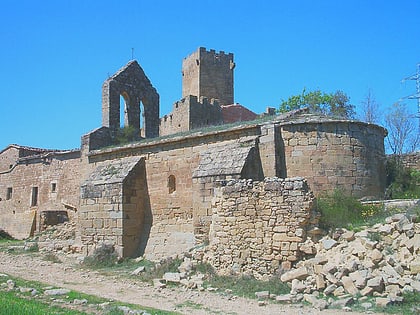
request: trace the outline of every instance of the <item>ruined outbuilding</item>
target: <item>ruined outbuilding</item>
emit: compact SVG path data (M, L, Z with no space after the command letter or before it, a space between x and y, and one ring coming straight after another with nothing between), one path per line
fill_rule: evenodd
M159 95L137 61L131 61L103 83L102 126L82 136L80 150L59 151L29 148L11 145L0 152L0 227L14 237L24 238L40 230L49 222L41 222L41 218L55 222L54 216L77 222L79 244L77 249L89 255L101 241L112 242L120 256L144 256L153 259L183 252L203 242L208 242L216 255L231 246L240 250L235 261L225 255L214 260L215 265L236 264L240 270L253 268L249 263L264 256L271 271L281 264L285 267L299 258L299 248L316 224L316 216L312 211L313 195L340 187L357 197L371 196L380 197L384 191L384 137L387 131L382 127L357 121L336 119L308 114L302 110L245 122L258 116L241 105L233 103L233 55L200 48L183 61L183 98L174 104L172 113L159 117ZM133 127L137 141L116 145L115 138L121 126ZM215 125L219 128L204 128Z

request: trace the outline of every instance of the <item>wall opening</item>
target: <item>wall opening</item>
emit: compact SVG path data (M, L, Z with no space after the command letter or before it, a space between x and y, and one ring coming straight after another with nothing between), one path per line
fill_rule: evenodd
M56 192L57 188L57 183L51 183L51 192Z
M176 179L174 175L170 175L168 178L168 183L167 187L168 185L169 194L170 194L176 191Z
M10 200L12 197L13 192L13 188L12 187L8 187L7 189L6 200Z
M128 119L128 96L124 91L120 96L120 128L128 127L129 124Z
M38 187L32 187L31 204L31 206L37 206L38 204Z
M145 113L144 106L142 101L141 100L139 105L140 115L140 123L139 121L140 133L141 137L145 138Z

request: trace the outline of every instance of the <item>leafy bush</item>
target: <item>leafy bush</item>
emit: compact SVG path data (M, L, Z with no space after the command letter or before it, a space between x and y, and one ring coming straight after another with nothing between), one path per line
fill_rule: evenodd
M420 198L420 171L410 168L404 167L399 159L394 157L390 159L389 158L386 164L387 182L386 199L411 199Z
M360 201L338 189L337 189L332 192L333 193L321 195L317 200L317 208L321 214L320 225L325 229L344 227L348 227L355 224L359 224L363 222L363 212L365 208Z
M139 136L136 132L136 129L132 126L125 126L127 127L120 128L118 131L116 137L115 135L115 140L116 144L124 144L129 143L134 141L139 140Z

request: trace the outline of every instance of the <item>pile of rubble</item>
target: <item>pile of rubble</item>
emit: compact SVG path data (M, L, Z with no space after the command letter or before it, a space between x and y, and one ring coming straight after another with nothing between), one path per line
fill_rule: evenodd
M290 284L291 290L290 294L277 298L278 301L297 301L303 299L311 303L317 308L325 308L334 303L344 307L358 299L367 300L369 295L373 297L377 306L385 306L394 302L402 302L404 292L420 291L420 224L417 217L403 214L396 214L387 218L384 224L378 224L357 233L345 230L339 230L331 236L324 237L318 243L306 244L316 253L314 257L297 263L296 267L281 276L281 280Z
M80 242L77 241L76 232L76 222L65 222L62 224L60 224L49 226L40 234L35 237L38 247L40 251L51 252L62 252L68 254L78 252L80 252Z

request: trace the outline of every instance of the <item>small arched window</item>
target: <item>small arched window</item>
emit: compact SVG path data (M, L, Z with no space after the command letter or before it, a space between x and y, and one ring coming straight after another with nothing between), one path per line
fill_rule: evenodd
M170 194L176 191L176 179L174 175L170 175L168 178L168 186L169 194Z

